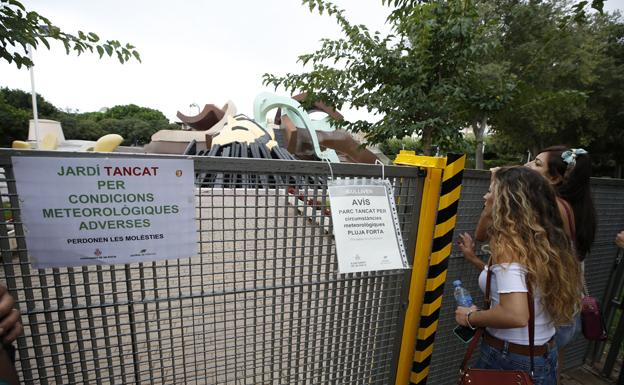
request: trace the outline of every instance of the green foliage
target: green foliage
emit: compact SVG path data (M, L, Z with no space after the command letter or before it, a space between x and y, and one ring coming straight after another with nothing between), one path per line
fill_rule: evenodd
M169 124L158 124L158 122L141 120L141 119L129 117L131 118L115 119L108 118L102 119L99 123L99 128L103 130L106 134L111 133L116 133L124 137L124 143L128 145L135 144L144 144L149 142L151 135L160 129L165 128Z
M111 133L116 133L124 137L123 145L141 145L149 142L152 135L157 131L163 129L178 129L178 125L170 124L163 113L157 110L131 104L115 106L103 112L69 113L61 111L47 101L41 96L37 94L40 119L52 119L60 121L66 138L96 141L101 136ZM29 121L32 117L30 94L19 90L11 90L7 88L0 88L0 129L3 134L0 138L0 146L9 147L13 140L23 140L27 138Z
M401 139L395 138L391 138L379 144L379 150L391 159L394 160L397 154L402 150L409 150L414 151L417 153L422 153L422 146L419 140L411 137L406 137Z
M149 121L160 121L167 120L163 113L157 110L149 108L144 107L140 107L131 103L130 105L123 105L115 106L111 108L104 112L103 116L104 118L119 119L127 119L132 118L140 120Z
M5 222L9 222L13 220L13 217L11 207L11 203L9 202L2 202L2 204L3 218Z
M402 150L407 150L414 151L417 153L423 153L423 146L421 140L410 137L405 137L401 139L395 138L390 138L379 144L379 147L382 152L391 159L395 159L396 155ZM474 139L467 137L468 138L461 137L457 140L442 146L436 146L433 150L434 153L444 154L453 153L470 153L474 147Z
M140 55L133 45L128 43L124 45L117 40L108 40L101 42L99 36L92 32L78 31L75 35L64 32L45 17L33 11L29 11L18 0L0 0L0 57L10 63L14 63L19 69L23 66L29 67L33 64L26 54L29 45L36 49L41 43L50 50L50 41L57 41L62 43L67 54L71 52L79 55L86 51L93 53L95 49L101 59L105 54L111 58L114 54L121 64L133 58L140 62Z
M387 36L348 21L343 10L324 0L303 0L310 10L333 17L342 30L343 37L335 40L323 39L318 51L298 57L306 72L281 76L264 74L264 83L283 88L290 92L308 92L307 104L317 99L341 109L344 105L377 113L383 118L377 122L345 121L340 124L347 129L364 132L369 142L381 142L383 150L392 156L399 146L412 144L393 139L416 134L422 138L419 144L425 153L435 145L445 149L460 143L478 147L487 128L492 138L485 138L484 166L524 163L528 149L533 153L548 145L560 143L588 148L601 168L611 169L624 162L624 142L622 105L624 105L623 29L621 16L602 14L603 1L521 0L488 1L484 0L381 0L389 9L388 21L394 34ZM477 137L464 140L459 139L459 129L472 126ZM599 12L589 12L590 7Z
M502 38L502 54L509 63L509 68L517 80L517 92L507 106L494 114L491 121L495 131L503 136L507 136L510 142L521 144L534 152L538 149L552 143L553 136L557 136L567 125L583 116L587 113L585 86L594 80L602 45L597 36L590 31L590 25L575 23L569 17L571 12L559 1L546 1L542 2L523 2L513 5L506 3L494 11L502 16L501 28L506 32Z
M495 135L493 136L487 136L485 139L484 164L484 169L488 169L496 167L511 165L521 165L526 163L528 154L520 152L509 146L507 142L501 140Z
M622 106L624 102L624 47L624 29L621 16L596 14L582 18L584 22L577 22L577 17L569 17L578 9L573 7L572 12L557 1L522 3L498 10L505 16L503 45L506 59L511 63L510 68L518 80L517 92L508 106L494 114L491 120L492 127L499 141L505 141L514 152L525 152L529 149L535 155L541 148L560 143L588 149L596 166L595 175L613 174L617 164L624 163L621 149L624 145Z
M305 66L311 66L311 71L300 74L288 74L282 77L269 74L264 74L264 83L283 88L291 92L307 92L307 103L318 100L340 108L345 104L379 114L383 117L377 122L359 121L346 121L339 123L346 129L363 132L370 143L378 143L393 137L403 137L416 133L423 138L423 151L428 152L432 144L445 145L457 140L462 123L455 102L458 94L469 92L459 91L464 86L463 77L476 62L476 58L488 50L489 46L477 37L483 32L474 2L457 0L451 1L410 2L408 6L399 7L393 10L388 19L396 35L383 36L378 32L371 33L365 26L351 24L346 18L343 11L325 0L304 0L311 10L315 10L321 14L326 13L334 18L342 30L344 38L334 40L324 39L316 52L299 56L299 61Z
M28 124L29 120L32 116L31 107L32 103L31 94L20 90L13 90L2 87L0 90L0 132L2 132L2 136L0 136L0 146L10 146L13 140L26 140L28 132ZM47 101L41 96L37 94L37 101L41 118L55 118L58 114L58 109Z
M588 147L595 165L595 175L606 175L620 177L624 177L621 169L624 165L624 112L623 108L624 104L624 23L620 18L615 22L606 17L600 17L597 21L598 29L604 38L605 46L605 54L596 71L597 80L589 87L587 104L590 111L592 111L567 129L580 136L585 142L589 142ZM620 175L617 174L618 164L620 168Z

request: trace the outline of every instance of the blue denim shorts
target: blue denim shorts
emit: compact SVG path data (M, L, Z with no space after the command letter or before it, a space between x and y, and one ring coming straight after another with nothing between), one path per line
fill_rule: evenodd
M556 328L555 340L558 348L561 349L572 341L579 337L582 329L580 314L577 314L575 318L574 322L569 325L560 326Z
M482 341L480 349L480 358L473 367L483 369L514 370L521 370L530 374L530 357L506 351L505 349L499 350ZM533 379L536 385L557 385L557 349L556 345L545 354L534 357L534 368Z

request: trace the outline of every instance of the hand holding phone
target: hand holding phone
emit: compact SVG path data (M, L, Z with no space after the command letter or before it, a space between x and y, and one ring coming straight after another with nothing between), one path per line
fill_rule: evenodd
M468 327L459 325L454 328L453 333L461 340L466 344L470 342L473 338L476 332L476 330L474 330Z

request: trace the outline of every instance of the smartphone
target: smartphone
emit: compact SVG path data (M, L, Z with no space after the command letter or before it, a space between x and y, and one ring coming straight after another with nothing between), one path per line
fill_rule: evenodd
M477 330L473 330L468 327L459 325L453 329L453 333L462 341L467 344L468 343L472 340Z

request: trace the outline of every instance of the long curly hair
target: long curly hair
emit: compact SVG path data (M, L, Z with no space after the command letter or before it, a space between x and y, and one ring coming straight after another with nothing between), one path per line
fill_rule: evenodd
M563 230L563 223L557 207L554 189L539 173L526 167L517 166L501 168L494 174L492 184L492 225L489 230L490 234L490 247L493 263L514 262L524 265L527 269L527 279L534 291L540 290L542 304L556 325L564 325L572 322L575 313L580 306L581 282L581 269L570 240Z

